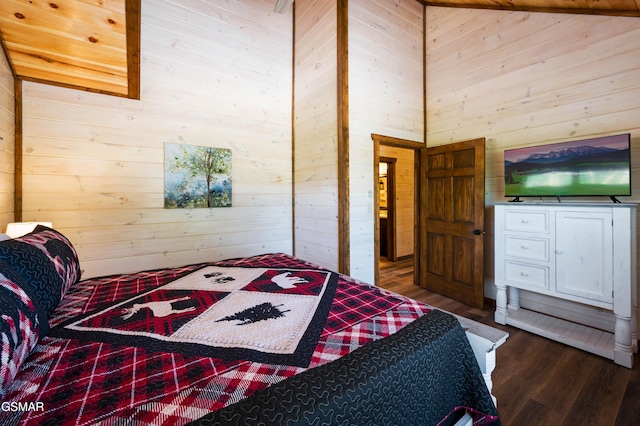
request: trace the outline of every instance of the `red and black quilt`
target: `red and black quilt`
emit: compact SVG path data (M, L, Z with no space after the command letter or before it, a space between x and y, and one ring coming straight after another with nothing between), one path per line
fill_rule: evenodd
M173 352L187 355L213 357L228 361L242 360L302 367L307 367L325 323L336 288L338 275L326 270L249 267L227 267L210 265L198 269L172 281L119 301L112 302L89 313L77 316L55 327L49 334L55 336L139 347L158 352Z
M414 300L392 294L284 254L271 254L262 256L85 280L73 285L50 320L51 332L40 341L17 375L4 402L37 402L36 409L0 411L0 424L110 424L175 425L197 421L225 407L225 414L242 400L252 401L278 383L288 386L289 378L300 376L301 380L319 367L332 369L337 359L356 360L357 365L367 364L369 343L385 340L418 319L432 314L431 308ZM435 415L441 420L458 406L469 407L476 414L480 424L498 420L486 387L481 401L455 402ZM444 334L457 341L464 333L455 320L449 324L433 320L423 322L437 335ZM485 386L471 349L464 346L473 376L470 394L477 395L476 386ZM397 356L418 331L407 330L388 351ZM420 356L419 365L432 362ZM452 353L462 353L456 343ZM369 385L380 388L375 378ZM412 370L402 374L417 377ZM296 387L292 395L302 395ZM422 348L429 342L416 342ZM327 372L321 374L325 378L333 376ZM403 377L397 376L397 381L402 385Z

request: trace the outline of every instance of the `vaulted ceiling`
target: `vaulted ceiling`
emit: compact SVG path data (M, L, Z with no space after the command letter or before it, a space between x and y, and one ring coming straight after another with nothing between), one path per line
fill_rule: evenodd
M140 32L141 0L0 0L0 40L16 79L48 83L85 90L133 98L138 98L140 89ZM628 16L640 16L640 0L417 0L426 5L474 8Z

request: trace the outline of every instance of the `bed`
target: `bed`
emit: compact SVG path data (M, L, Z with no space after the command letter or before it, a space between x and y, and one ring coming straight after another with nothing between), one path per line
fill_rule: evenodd
M454 316L416 301L360 282L283 253L271 254L82 280L76 251L64 234L40 225L30 235L0 242L0 285L2 357L0 368L0 425L126 424L161 425L359 424L448 425L466 421L475 425L500 424L498 413L463 328Z

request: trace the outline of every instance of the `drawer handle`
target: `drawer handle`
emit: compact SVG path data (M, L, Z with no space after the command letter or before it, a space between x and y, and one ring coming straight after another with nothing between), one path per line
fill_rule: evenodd
M524 250L529 250L530 247L526 245L522 245L521 248Z
M528 277L529 276L528 273L522 272L519 274L524 277Z
M529 223L529 220L525 219L522 219L521 222L525 224Z

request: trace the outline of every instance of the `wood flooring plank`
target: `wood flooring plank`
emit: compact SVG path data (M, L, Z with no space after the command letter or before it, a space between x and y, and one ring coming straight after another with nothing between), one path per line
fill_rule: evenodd
M629 382L622 400L614 426L625 426L637 424L639 420L640 406L640 381L634 380Z
M509 425L548 426L549 424L547 420L548 416L548 408L544 405L532 399L527 399L522 407L513 419L513 420L508 423L503 419L501 418L503 425Z
M637 426L640 422L640 360L636 359L633 370L614 364L611 360L559 343L514 327L494 323L494 307L488 306L484 310L473 308L413 285L413 263L412 259L390 262L380 258L380 286L439 308L505 331L510 334L507 340L496 352L497 364L492 376L494 394L498 400L497 408L504 426L560 425L573 426Z
M562 424L566 426L581 425L601 425L612 424L618 413L622 399L628 383L630 371L611 362L604 363L595 361L593 368L583 368L584 373L589 372L588 379L583 387L579 389L575 389L578 393L575 404L571 405L566 417Z
M571 391L584 388L589 376L584 374L584 370L592 369L594 364L600 362L599 358L593 355L574 348L569 348L563 345L558 345L558 350L555 361L550 362L537 385L531 391L531 396L544 405L548 409L545 420L550 424L559 424L566 416L567 407L574 405L578 397L578 392Z

